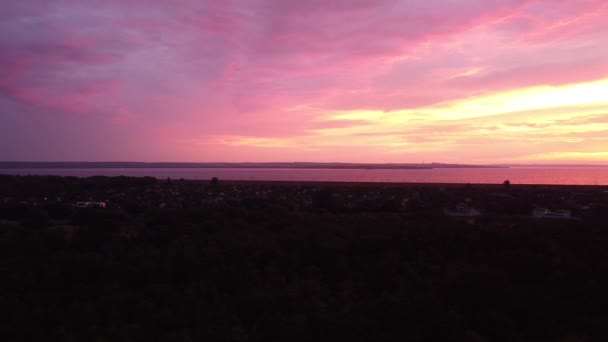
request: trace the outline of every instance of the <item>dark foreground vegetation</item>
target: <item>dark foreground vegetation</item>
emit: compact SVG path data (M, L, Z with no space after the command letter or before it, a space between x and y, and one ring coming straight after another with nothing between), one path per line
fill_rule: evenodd
M0 176L0 339L4 341L480 341L608 341L608 194L604 188L500 185L343 185L198 182L144 178L77 178ZM474 220L443 216L443 208L463 202L480 209L484 215ZM532 219L530 213L537 206L571 210L574 220ZM106 208L78 208L74 203L85 201L106 202Z

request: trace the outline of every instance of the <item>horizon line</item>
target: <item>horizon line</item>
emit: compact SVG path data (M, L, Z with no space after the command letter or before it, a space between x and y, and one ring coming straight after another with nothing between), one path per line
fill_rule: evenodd
M97 161L34 161L0 160L0 164L15 163L28 163L32 164L37 163L57 163L61 164L78 163L88 163L92 164L96 163L131 164L328 164L373 165L464 165L495 166L558 166L562 165L567 166L608 166L608 163L580 162L555 162L551 163L539 162L515 163L489 163L461 162L457 163L451 162L352 162L334 161L330 162L320 161L107 161L109 160Z

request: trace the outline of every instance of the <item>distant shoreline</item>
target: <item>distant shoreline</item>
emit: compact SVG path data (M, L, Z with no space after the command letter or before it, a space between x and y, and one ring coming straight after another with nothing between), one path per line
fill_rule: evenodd
M182 168L180 169L197 168L203 168L210 169L219 168L266 169L428 169L451 168L509 168L509 166L487 165L451 164L436 163L424 164L397 164L387 163L383 164L363 163L321 163L305 162L283 163L172 163L154 162L150 163L146 162L14 162L6 161L0 163L0 169L140 169L152 169L156 168L165 169Z
M283 180L227 180L219 179L220 184L224 186L241 186L245 185L256 186L309 186L332 187L345 187L380 188L384 187L401 188L419 187L426 188L443 188L450 189L467 187L472 188L500 191L505 189L504 183L441 183L419 182L381 182L359 181L327 181L291 180L287 181ZM607 185L575 184L510 184L510 188L535 189L541 188L546 189L606 189ZM194 179L190 179L178 180L174 179L171 181L183 181L196 184L208 184L210 180Z
M460 189L464 187L472 189L481 189L500 192L506 188L502 182L491 183L474 183L460 182L456 183L442 182L435 183L431 182L392 182L382 181L378 182L368 181L339 181L307 180L245 180L223 179L218 179L220 187L243 186L247 186L308 187L359 188L429 188ZM537 184L523 183L521 184L510 184L510 188L515 189L545 189L568 190L593 189L608 191L608 185L578 184ZM160 182L172 182L196 185L205 185L210 184L211 179L179 179L171 178L167 180L155 177L147 176L87 176L85 177L74 177L84 179L105 179L109 180L124 179L128 179L139 180L147 178L153 178ZM47 175L28 175L24 176L14 175L6 175L0 174L0 177L26 177L44 179L62 178L71 176Z

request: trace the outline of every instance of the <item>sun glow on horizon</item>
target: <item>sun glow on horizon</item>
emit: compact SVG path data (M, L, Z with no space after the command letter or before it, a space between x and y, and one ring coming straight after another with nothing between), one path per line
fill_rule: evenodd
M385 147L386 152L392 155L416 155L423 153L436 152L438 156L465 144L484 144L477 148L487 154L492 143L526 150L525 144L529 144L527 153L509 158L480 158L479 161L496 162L511 162L537 160L542 161L570 160L575 162L587 160L599 162L608 161L608 153L601 150L608 147L608 141L600 135L608 132L608 79L558 86L544 86L516 89L446 102L437 105L412 109L390 111L356 110L335 112L316 118L315 122L344 123L332 127L310 129L297 136L281 138L247 137L230 137L224 142L232 146L268 147L277 148L308 148L320 150L327 148L354 146L373 148ZM562 151L539 152L548 144L569 146ZM583 142L588 151L570 150L574 148L580 149Z

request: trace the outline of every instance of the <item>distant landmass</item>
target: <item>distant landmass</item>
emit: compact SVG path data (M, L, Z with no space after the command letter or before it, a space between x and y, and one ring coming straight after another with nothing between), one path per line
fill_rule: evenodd
M402 163L385 163L381 164L369 163L327 163L305 162L286 162L252 163L247 162L241 163L198 163L176 162L24 162L0 161L0 169L92 169L115 168L241 168L264 169L278 168L279 169L425 169L448 168L508 168L508 166L486 165L453 164L435 163L422 163L418 164Z

